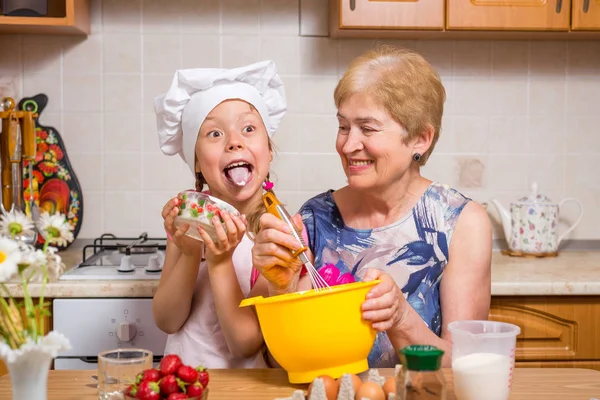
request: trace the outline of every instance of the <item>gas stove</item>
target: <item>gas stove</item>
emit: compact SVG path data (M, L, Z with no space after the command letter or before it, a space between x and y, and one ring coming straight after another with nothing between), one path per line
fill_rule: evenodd
M124 237L118 237L112 234L104 234L98 238L94 239L93 244L87 245L83 248L83 255L82 262L60 276L58 280L156 280L160 278L164 261L166 248L166 238L149 238L147 233L143 233L136 238Z

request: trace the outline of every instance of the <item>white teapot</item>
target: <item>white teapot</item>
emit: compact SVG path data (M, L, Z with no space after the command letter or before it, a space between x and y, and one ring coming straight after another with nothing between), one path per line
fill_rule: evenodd
M567 198L558 203L554 203L547 197L539 193L537 183L533 183L531 195L510 204L510 212L496 200L491 199L501 218L502 224L509 249L514 252L536 255L549 255L557 253L560 243L581 221L583 214L583 208L580 202L574 198ZM580 212L576 221L559 237L557 229L560 208L569 201L577 204Z

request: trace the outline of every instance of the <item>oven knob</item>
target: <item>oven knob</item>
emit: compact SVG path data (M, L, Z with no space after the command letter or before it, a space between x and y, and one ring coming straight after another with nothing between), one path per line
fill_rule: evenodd
M131 261L131 256L125 255L121 258L119 269L118 267L118 272L131 272L135 270L134 266Z
M153 255L149 257L148 262L146 269L147 272L160 272L162 268L162 265L159 265L159 262L158 255Z
M122 322L117 325L116 330L116 335L119 340L123 342L127 342L132 340L136 334L136 328L134 323L128 322Z

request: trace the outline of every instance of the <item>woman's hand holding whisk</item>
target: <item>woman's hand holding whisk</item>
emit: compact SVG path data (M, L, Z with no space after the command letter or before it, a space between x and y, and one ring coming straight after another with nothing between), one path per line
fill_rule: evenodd
M302 265L301 261L291 253L303 246L291 235L290 227L283 221L271 214L266 213L261 216L260 223L261 229L254 239L255 243L252 250L252 256L253 264L272 286L275 291L280 292L288 292L295 291ZM295 215L292 219L297 226L303 226L300 215Z

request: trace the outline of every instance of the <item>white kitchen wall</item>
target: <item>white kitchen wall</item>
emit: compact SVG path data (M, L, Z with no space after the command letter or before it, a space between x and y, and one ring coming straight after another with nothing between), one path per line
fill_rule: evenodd
M54 126L61 134L84 192L84 224L79 237L88 238L107 232L136 235L144 229L153 235L163 235L160 213L163 204L180 190L193 186L193 178L180 158L163 156L158 147L151 99L167 89L176 68L233 67L268 58L274 59L285 83L290 110L275 138L279 150L273 168L278 192L294 212L305 200L323 190L340 187L346 182L333 146L337 128L332 92L349 61L374 44L375 40L334 40L324 37L299 35L324 34L327 20L318 0L291 0L92 0L92 34L86 38L0 35L0 90L18 97L46 93L51 101L41 117L42 124ZM583 239L600 238L600 183L596 169L600 164L600 42L454 41L386 41L419 50L441 73L448 97L440 142L423 173L430 178L451 184L482 203L497 198L507 203L527 193L533 180L539 182L540 190L556 201L571 195L584 203L585 217L572 237ZM563 214L567 221L572 220L577 209L566 207ZM495 236L503 236L497 225Z

